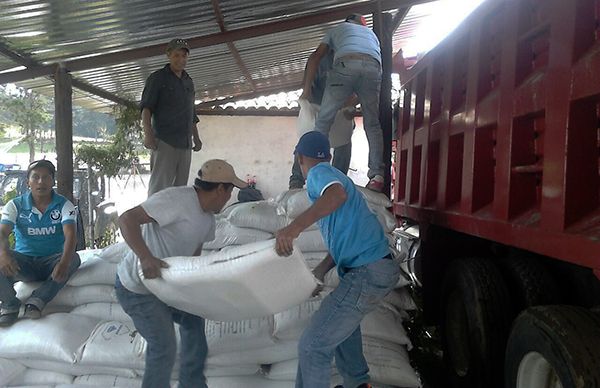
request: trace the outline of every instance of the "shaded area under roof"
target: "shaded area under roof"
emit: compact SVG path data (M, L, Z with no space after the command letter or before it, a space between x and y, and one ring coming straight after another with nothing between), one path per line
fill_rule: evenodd
M227 31L236 31L318 14L327 16L341 7L367 5L374 11L376 1L344 1L326 0L318 2L295 0L283 2L272 0L222 0L202 1L138 0L118 1L92 0L83 2L78 0L5 0L0 3L0 39L10 51L37 65L47 65L87 58L97 58L112 53L164 44L173 37L195 38L223 33L220 24ZM196 100L209 101L221 98L241 97L259 93L267 94L295 89L300 86L307 58L317 45L327 29L338 23L336 19L279 32L192 49L187 69L196 84ZM73 78L112 94L134 101L140 98L146 77L166 63L164 54L146 57L72 72ZM409 11L405 19L393 36L395 52L414 31L424 14L413 14ZM115 102L74 89L74 103L91 109L106 110ZM53 81L49 75L35 79L19 81L18 85L53 95ZM379 3L394 14L408 11L407 7L428 0L386 0ZM0 54L0 72L20 66L14 59ZM247 71L243 70L235 56L234 50ZM370 27L372 23L370 15L366 15Z

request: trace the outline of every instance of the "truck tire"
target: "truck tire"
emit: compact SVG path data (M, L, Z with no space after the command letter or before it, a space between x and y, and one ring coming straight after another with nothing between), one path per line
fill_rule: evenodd
M457 259L449 265L442 287L442 343L448 378L452 386L458 388L483 388L502 387L504 354L506 341L510 325L510 310L509 295L499 270L491 260L483 258Z
M540 305L546 305L557 304L561 302L556 282L549 271L536 257L519 254L499 261L499 267L503 275L508 288L513 306L513 317L516 317L519 313L527 308Z
M550 388L554 387L571 388L600 388L600 318L590 311L580 307L568 306L539 306L526 309L516 320L509 338L506 353L505 388Z

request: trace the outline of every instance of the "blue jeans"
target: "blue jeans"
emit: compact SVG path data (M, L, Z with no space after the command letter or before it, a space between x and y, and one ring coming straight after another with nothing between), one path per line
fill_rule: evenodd
M352 149L352 143L350 143L334 148L333 156L332 165L342 172L343 174L347 174L350 165ZM292 168L292 173L289 180L289 187L301 187L305 185L305 180L300 166L298 161L297 156L294 156L294 162Z
M356 93L359 99L363 116L363 124L369 145L368 177L371 178L376 175L384 176L383 147L383 135L379 119L379 103L382 73L380 63L374 59L347 59L341 58L336 60L332 68L328 73L326 87L320 110L315 123L315 130L319 131L328 136L336 114L351 94Z
M74 274L79 267L80 263L80 259L78 254L74 252L69 268L67 280L61 283L59 283L51 279L51 275L55 267L62 257L62 253L47 256L35 257L25 255L15 251L9 252L20 268L15 277L7 277L0 273L0 301L2 301L1 309L3 313L11 313L19 310L21 302L17 297L13 286L16 281L42 281L43 283L32 294L25 303L34 305L41 310L50 302L63 287L68 279Z
M181 345L180 354L179 387L184 388L198 387L207 388L204 366L208 350L205 334L205 322L203 318L175 309L167 305L152 294L145 295L132 292L126 289L117 277L115 285L117 297L124 310L132 319L136 328L147 343L145 366L142 388L162 388L169 387L176 356L176 337L173 323L177 322L180 326Z
M360 328L360 323L365 315L372 311L397 283L399 275L399 266L390 259L381 259L370 264L350 269L341 277L339 286L324 299L319 309L313 316L309 325L302 334L299 344L299 363L296 381L296 388L329 388L331 373L331 362L334 357L338 371L343 378L345 388L354 388L369 381L368 366L362 351L362 338Z

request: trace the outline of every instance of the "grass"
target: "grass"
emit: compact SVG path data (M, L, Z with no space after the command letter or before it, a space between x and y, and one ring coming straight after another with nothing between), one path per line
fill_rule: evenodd
M16 153L28 153L29 151L29 147L27 143L21 143L16 146L12 148L7 152L12 154ZM44 151L42 152L55 152L55 146L54 142L48 141L48 142L44 144ZM35 145L35 152L38 153L42 153L41 146L39 143Z

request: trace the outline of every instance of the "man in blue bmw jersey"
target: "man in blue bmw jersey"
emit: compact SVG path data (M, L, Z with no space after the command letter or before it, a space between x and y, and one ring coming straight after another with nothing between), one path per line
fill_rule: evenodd
M75 251L76 243L76 209L70 201L53 190L55 179L55 166L48 160L39 160L31 163L28 168L28 184L30 191L8 202L2 210L0 225L0 326L9 326L17 320L21 304L12 285L17 281L41 281L42 283L25 302L24 318L37 319L48 302L52 300L80 265L80 258ZM15 250L10 250L8 238L13 231L15 236Z

